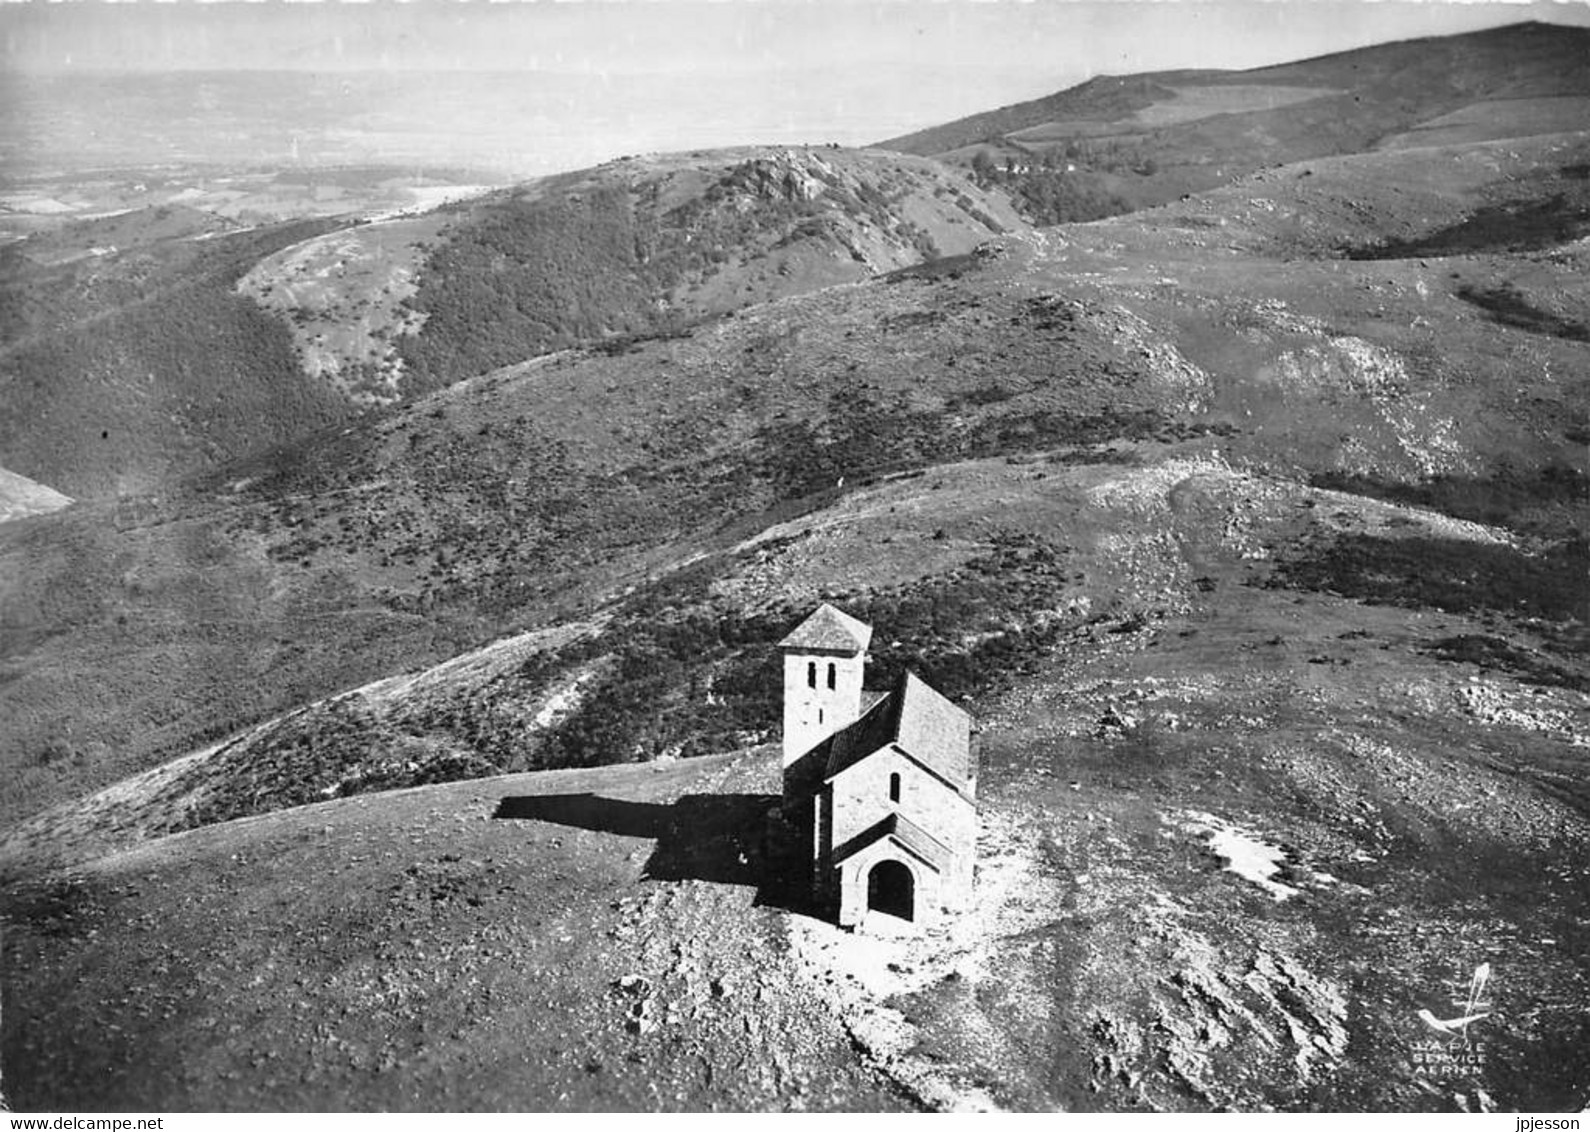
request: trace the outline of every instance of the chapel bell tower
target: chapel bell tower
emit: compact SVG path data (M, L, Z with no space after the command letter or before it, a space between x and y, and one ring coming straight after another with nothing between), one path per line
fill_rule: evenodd
M815 746L856 720L860 712L864 665L872 627L825 603L778 644L784 655L783 767L787 768Z

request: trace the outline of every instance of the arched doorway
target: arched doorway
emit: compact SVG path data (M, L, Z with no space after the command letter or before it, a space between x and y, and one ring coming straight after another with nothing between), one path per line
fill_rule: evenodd
M882 860L873 866L868 875L867 888L867 907L909 921L914 920L914 877L907 865L895 860Z

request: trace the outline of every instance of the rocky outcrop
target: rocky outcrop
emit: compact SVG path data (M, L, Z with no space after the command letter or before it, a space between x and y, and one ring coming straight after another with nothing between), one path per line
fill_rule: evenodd
M772 201L809 202L822 195L827 187L838 182L839 178L833 167L814 154L787 150L780 153L748 160L732 168L721 182L726 187Z

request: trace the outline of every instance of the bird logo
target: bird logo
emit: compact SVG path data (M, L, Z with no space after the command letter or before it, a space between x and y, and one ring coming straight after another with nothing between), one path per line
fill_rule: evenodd
M1467 1040L1467 1029L1470 1024L1489 1016L1490 1012L1479 1008L1490 1005L1482 998L1491 974L1489 963L1482 963L1475 970L1471 978L1466 996L1462 1001L1462 1007L1458 1016L1446 1019L1437 1018L1429 1009L1419 1009L1416 1014L1424 1024L1432 1030L1448 1038ZM1453 998L1453 1002L1456 1006L1459 1000Z

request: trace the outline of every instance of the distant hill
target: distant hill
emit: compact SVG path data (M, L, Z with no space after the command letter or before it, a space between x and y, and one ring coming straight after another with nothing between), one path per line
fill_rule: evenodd
M636 337L679 332L699 321L760 301L863 278L942 255L960 254L992 236L1026 227L1010 206L935 163L896 154L823 148L734 150L628 160L530 183L425 213L367 222L323 219L245 229L204 211L173 204L73 222L0 251L0 383L8 411L0 421L0 462L82 499L160 490L191 473L291 442L377 406L392 404L501 366L593 340L619 350Z
M20 243L16 249L25 259L41 265L55 266L83 258L111 256L126 250L170 240L206 238L235 229L241 225L212 212L182 204L168 203L155 206L115 211L108 214L68 222L52 231L31 236Z
M1011 209L938 164L881 152L823 148L746 149L626 159L589 170L536 182L477 201L448 226L419 269L417 292L405 303L421 322L418 331L399 340L397 349L417 388L428 389L578 343L597 341L618 350L637 337L682 331L702 319L764 301L859 279L941 256L965 253L988 238L1026 227Z
M1065 91L878 143L885 147L998 171L1016 170L1015 188L1023 188L1023 173L1068 174L1116 203L1116 211L1171 201L1184 193L1202 191L1264 166L1393 146L1477 141L1582 128L1590 118L1590 29L1531 22L1463 35L1393 43L1246 71L1181 70L1124 76L1102 76ZM1051 216L1044 219L1089 219L1085 216Z

